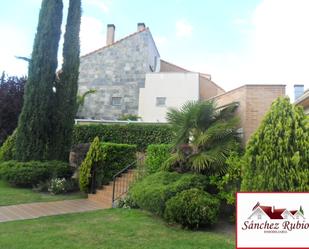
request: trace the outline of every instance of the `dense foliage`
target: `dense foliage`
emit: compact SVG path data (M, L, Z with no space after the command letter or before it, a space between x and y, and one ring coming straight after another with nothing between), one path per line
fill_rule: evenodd
M52 131L51 113L53 102L53 90L55 79L55 72L57 68L57 58L58 48L61 32L62 12L63 4L61 0L57 0L51 1L47 0L43 0L42 3L39 17L39 21L33 47L32 57L29 63L28 76L24 97L24 102L18 125L17 134L16 153L17 159L21 161L40 160L48 159L51 157L49 144Z
M12 134L14 130L17 126L18 118L22 108L23 102L24 86L25 88L26 78L24 77L7 77L4 72L0 80L0 147L8 136Z
M204 189L208 186L207 180L204 176L200 175L187 173L185 174L181 174L174 172L159 172L147 176L143 179L132 186L129 193L130 197L135 204L139 207L143 209L147 210L161 216L164 214L165 206L166 202L172 197L181 191L193 188Z
M79 177L79 182L80 190L86 192L90 192L91 185L91 178L93 174L93 171L97 166L103 159L103 155L102 148L100 141L98 137L95 137L84 160L80 168Z
M308 118L304 113L303 109L290 103L289 98L278 98L272 105L270 110L266 115L260 126L248 143L244 157L242 190L247 191L309 191L309 129Z
M167 119L171 124L174 129L176 134L174 152L168 161L167 168L185 171L193 171L210 175L215 174L222 174L226 172L227 166L225 162L228 155L239 147L237 130L238 120L234 115L237 108L237 104L233 104L218 109L213 101L191 101L183 105L180 110L171 108L167 114Z
M80 58L80 43L79 38L81 18L81 0L70 0L66 26L66 31L64 35L63 56L63 63L61 71L58 76L60 76L55 85L56 90L54 102L53 127L53 135L51 138L51 146L53 157L53 159L68 161L71 144L73 125L74 127L74 120L77 110L77 100L76 98L78 86L78 81Z
M0 148L0 162L3 161L14 160L16 156L15 143L16 145L16 131L14 131L12 135L9 136Z
M227 168L227 172L223 175L221 175L211 176L211 183L218 188L218 197L222 200L227 204L230 205L234 205L236 201L236 192L240 191L241 179L241 169L243 165L243 161L241 157L238 153L234 152L227 158L226 163L228 167Z
M98 165L96 173L96 183L98 186L102 186L102 184L108 184L112 179L113 175L114 175L127 166L135 162L136 160L136 154L137 150L135 145L122 144L108 143L102 143L101 146L102 146L103 158L102 162Z
M100 143L99 139L100 138L96 137L91 145L89 150L81 166L80 171L80 176L79 180L80 184L80 189L85 192L89 192L94 189L100 187L105 184L112 180L112 176L125 167L132 163L136 162L136 146L134 145L121 144L107 143ZM92 183L95 186L91 186Z
M185 190L177 194L166 202L166 206L164 216L168 221L178 223L185 227L193 229L197 229L201 227L209 226L215 224L218 218L219 212L220 201L216 198L208 193L199 189L194 188L187 190Z
M170 156L172 146L168 144L152 144L147 147L145 165L147 173L151 174L156 172L160 170L160 169L164 163Z
M73 169L66 163L57 161L49 161L45 162L35 161L24 162L10 161L0 162L0 178L8 182L13 185L25 187L31 187L42 182L44 182L52 178L67 178L71 177L73 173Z
M87 143L91 142L97 135L101 141L108 142L124 144L133 144L137 145L138 150L145 150L149 144L156 144L171 143L174 136L171 126L167 125L157 124L136 124L118 125L75 125L73 132L72 144Z

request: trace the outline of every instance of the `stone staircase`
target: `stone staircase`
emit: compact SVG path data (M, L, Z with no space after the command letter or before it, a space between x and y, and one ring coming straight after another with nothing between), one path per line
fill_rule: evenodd
M125 172L115 179L115 189L114 198L115 200L120 199L120 198L125 196L128 190L131 183L135 181L138 176L138 170L134 169L130 169ZM102 189L97 189L95 194L88 194L88 199L95 202L99 203L103 208L111 208L113 203L113 188L114 184L112 180L108 185L106 185L102 186Z

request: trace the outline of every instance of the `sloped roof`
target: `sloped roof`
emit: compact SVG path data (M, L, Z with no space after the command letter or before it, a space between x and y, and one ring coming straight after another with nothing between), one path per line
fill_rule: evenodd
M149 30L148 26L147 28L141 30L133 33L121 39L116 41L113 43L109 45L104 46L98 49L81 56L81 58L88 56L95 53L111 47L129 38L146 31L150 31Z

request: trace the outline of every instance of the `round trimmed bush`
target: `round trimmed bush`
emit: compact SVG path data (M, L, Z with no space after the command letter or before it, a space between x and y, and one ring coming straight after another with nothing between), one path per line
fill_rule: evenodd
M208 181L206 177L201 175L188 173L184 174L173 172L167 172L163 171L152 174L137 182L130 188L129 192L132 199L137 205L139 207L154 213L160 216L162 216L164 213L166 201L174 196L181 191L193 188L201 189L205 189L209 185Z
M218 199L206 192L199 189L194 188L182 191L172 198L166 202L166 206L164 214L165 219L170 222L175 222L180 224L184 227L192 229L197 229L201 227L209 226L215 224L218 218L219 210L220 203Z

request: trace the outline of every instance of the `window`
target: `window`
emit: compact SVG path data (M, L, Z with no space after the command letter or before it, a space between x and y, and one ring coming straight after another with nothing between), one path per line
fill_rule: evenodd
M260 220L262 218L260 213L259 215L258 213L258 219Z
M156 106L166 106L166 97L157 97L156 100Z
M111 102L112 106L120 106L121 104L121 102L122 98L120 97L112 97L112 98Z

